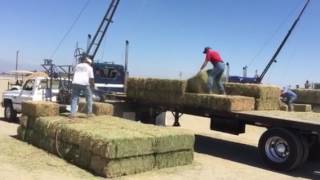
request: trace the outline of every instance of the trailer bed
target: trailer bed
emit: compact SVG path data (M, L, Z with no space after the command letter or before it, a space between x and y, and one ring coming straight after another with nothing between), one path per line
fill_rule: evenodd
M231 117L235 119L242 120L246 122L246 124L250 124L267 127L278 126L293 128L301 130L315 131L320 132L320 113L308 112L296 112L276 111L245 111L241 112L234 112L230 114L230 118Z

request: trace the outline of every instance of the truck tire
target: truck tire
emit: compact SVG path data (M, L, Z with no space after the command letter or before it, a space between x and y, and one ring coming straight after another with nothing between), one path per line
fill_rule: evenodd
M294 133L286 129L278 128L273 128L266 131L261 137L259 141L259 145L258 146L260 154L265 163L271 168L275 170L282 171L288 171L292 170L300 165L302 161L304 153L302 139Z
M319 161L320 159L320 152L319 154L320 150L320 143L318 142L317 142L313 144L312 145L310 148L310 155L308 160L313 161Z
M5 103L4 114L5 120L12 122L16 120L17 116L17 114L13 108L12 104L10 103Z

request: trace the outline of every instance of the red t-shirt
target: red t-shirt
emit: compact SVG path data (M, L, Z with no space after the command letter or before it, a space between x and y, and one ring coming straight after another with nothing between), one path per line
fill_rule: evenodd
M209 61L214 64L218 62L223 62L223 61L218 52L212 50L208 50L208 52L206 54L206 61Z

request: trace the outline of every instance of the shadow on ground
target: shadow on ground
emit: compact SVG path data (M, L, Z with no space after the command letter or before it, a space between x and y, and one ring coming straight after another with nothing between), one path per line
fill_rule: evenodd
M196 135L195 147L195 151L199 153L205 154L233 161L271 171L267 166L265 166L262 160L259 155L258 149L254 146L238 143L228 141L205 136L201 135ZM309 161L301 167L291 172L277 172L294 177L299 177L311 179L320 179L320 161Z

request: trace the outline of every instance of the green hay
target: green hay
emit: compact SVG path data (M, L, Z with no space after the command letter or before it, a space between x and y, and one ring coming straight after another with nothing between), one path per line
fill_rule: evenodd
M178 99L182 97L185 91L186 83L185 81L176 80L160 79L148 79L134 78L130 78L128 81L127 92L127 96L130 100L135 101L140 101L146 103L168 104L172 104L175 105Z
M279 87L271 85L253 84L232 83L225 83L225 88L228 95L238 95L243 96L254 97L255 99L255 110L279 110L280 106L279 105L279 100L280 94L281 92Z
M282 103L281 102L279 109L282 111L288 111L288 106L286 104Z
M312 105L312 111L315 112L320 113L320 105Z
M311 112L312 110L312 106L309 104L294 104L293 107L294 111L299 112Z
M236 95L252 97L260 99L275 99L280 97L280 92L281 94L280 88L277 86L269 85L257 84L253 84L233 83L225 83L225 88L228 95Z
M59 115L59 105L55 103L50 102L38 101L36 102L32 101L28 101L26 102L22 102L22 114L25 115L33 117L53 116L55 116Z
M249 111L254 109L254 99L249 97L239 96L228 96L224 95L206 94L202 94L186 93L183 100L183 104L186 106L196 108L201 108L210 110L225 111Z
M193 93L199 93L201 94L205 93L209 93L208 84L208 74L211 73L212 69L208 69L210 70L203 71L188 79L187 82L186 92ZM227 81L226 80L226 78L224 75L221 80L223 82ZM216 92L217 92L217 87L212 87L214 88L213 91Z
M179 166L191 164L193 160L193 151L179 151L177 152L161 153L155 155L156 167L160 169L161 168L165 168Z
M295 89L294 91L297 95L298 97L296 101L294 102L298 103L305 104L320 105L320 90L316 89Z
M92 112L96 115L113 115L113 105L106 103L104 103L94 102L92 108ZM80 102L78 108L82 113L87 113L86 104L85 102Z
M143 172L151 170L155 167L155 157L152 155L145 155L147 156L142 156L126 158L121 159L109 160L102 158L98 156L94 156L91 158L90 167L91 171L101 176L109 178L117 177L125 175L134 174Z

